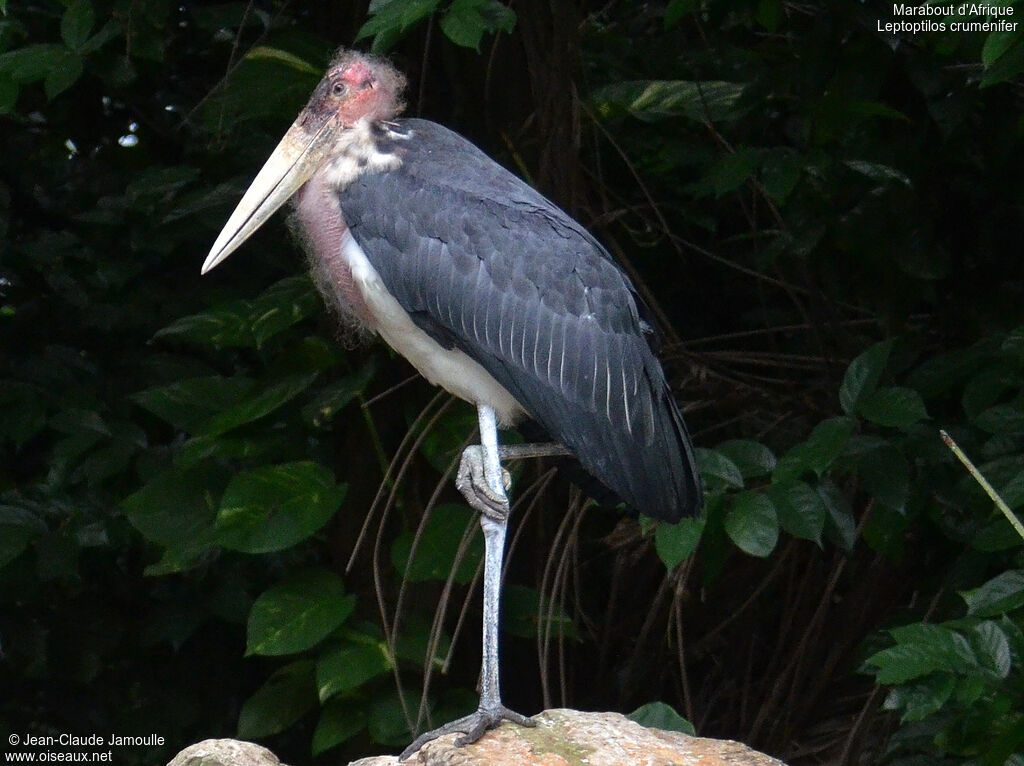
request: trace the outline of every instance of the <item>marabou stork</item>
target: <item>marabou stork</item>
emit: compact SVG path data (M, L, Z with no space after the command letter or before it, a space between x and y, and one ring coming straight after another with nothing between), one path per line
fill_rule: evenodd
M460 136L433 122L399 118L404 77L382 59L345 50L338 53L306 106L253 181L214 244L202 268L204 274L225 259L293 195L294 215L319 287L334 306L380 335L427 379L477 407L481 444L464 451L456 484L480 516L485 538L483 663L478 712L419 737L402 756L442 733L461 732L458 744L474 741L505 718L527 726L532 722L502 706L499 689L497 628L500 575L509 507L500 459L544 451L498 446L497 428L530 417L559 445L555 453L575 455L584 470L636 510L671 523L700 510L702 499L693 448L652 345L652 331L637 293L605 249L576 221Z

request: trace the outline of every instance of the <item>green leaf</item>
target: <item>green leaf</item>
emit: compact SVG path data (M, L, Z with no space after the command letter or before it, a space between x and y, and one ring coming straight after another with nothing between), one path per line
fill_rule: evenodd
M738 188L754 175L760 162L760 152L749 147L740 146L733 152L725 154L712 165L704 177L698 182L696 190L699 194L706 189L718 197L728 194Z
M700 0L671 0L665 8L664 25L667 30L677 25L685 17L699 10L701 5Z
M784 204L803 177L805 161L802 157L788 152L778 151L767 152L763 155L760 173L761 184L766 194L779 204Z
M441 28L446 37L452 42L459 46L468 48L479 52L479 46L485 31L484 27L480 24L476 9L479 4L473 0L456 0L441 19Z
M692 723L678 714L672 707L663 702L652 702L644 705L630 713L627 718L645 727L669 731L678 731L692 736L696 736L696 730Z
M11 505L0 505L0 569L19 556L28 546L30 542L46 534L48 530L47 526L37 514L27 509Z
M871 548L886 556L894 561L899 561L902 557L907 543L907 531L909 524L906 516L884 505L879 504L872 511L863 530L863 539Z
M979 360L984 354L977 346L965 349L959 349L931 356L910 372L906 379L907 386L919 391L926 400L947 394L955 388L961 385L964 379L976 372Z
M369 20L363 24L356 36L356 41L373 36L380 38L385 36L391 41L395 41L411 27L425 19L435 11L440 0L372 0L368 8ZM378 40L374 40L373 51L381 53L384 49L378 45Z
M111 436L111 430L96 410L72 407L60 411L52 416L49 421L51 428L61 432L73 435L87 434L91 436Z
M1 380L0 385L0 409L3 413L3 417L0 421L0 438L8 438L19 447L42 430L46 423L47 406L42 389L33 385L11 380Z
M878 425L905 429L928 417L925 405L919 393L913 389L898 387L889 387L876 390L863 398L859 403L858 412L866 419Z
M157 332L155 338L174 337L198 343L203 343L219 347L252 347L256 345L251 329L251 305L249 301L241 300L197 314L182 317Z
M273 431L269 432L265 431L250 437L214 436L201 436L190 439L182 444L177 463L183 466L210 459L251 461L255 458L261 458L270 453L279 453L285 443L286 435Z
M1007 334L1000 344L1000 351L1015 358L1019 361L1024 361L1024 325L1019 325L1009 332Z
M314 663L308 659L288 664L275 672L243 705L239 714L238 737L245 739L256 739L273 735L282 732L318 706L314 678Z
M318 644L347 619L355 607L355 596L346 596L342 580L332 572L322 569L315 569L296 575L264 592L254 602L248 619L246 655L267 655L274 656L298 653Z
M672 571L677 565L691 556L697 548L701 539L705 525L705 518L685 518L674 524L660 523L655 530L655 546L657 554L668 570Z
M39 44L16 49L0 55L0 72L7 72L15 82L22 83L35 82L45 79L54 67L55 63L63 60L67 55L67 50L63 45L55 44Z
M857 461L857 471L865 490L880 502L896 511L903 512L910 492L910 469L906 459L898 449L888 445L878 449L869 451L860 456Z
M497 0L489 0L480 6L479 13L482 21L488 32L494 33L500 31L510 34L514 29L517 19L515 12L508 6Z
M200 433L211 418L237 404L255 387L253 380L239 376L228 378L213 376L187 379L163 386L153 388L131 395L130 399L180 430L190 433Z
M1002 404L990 407L979 414L974 418L974 423L980 428L989 433L999 435L1016 435L1024 433L1024 409L1018 404Z
M1024 69L1024 45L1019 38L1019 33L1015 32L1011 34L1018 34L1018 40L1016 44L1010 46L996 58L986 65L984 73L979 86L985 88L1000 83L1008 81L1018 76ZM1002 43L993 43L993 49L1000 47Z
M130 522L146 539L176 550L204 550L212 544L213 525L216 511L215 498L228 479L223 469L214 463L192 465L186 468L173 468L155 478L122 502L122 506Z
M827 516L827 509L823 500L813 488L801 481L789 481L772 484L767 491L769 497L774 504L779 521L783 529L795 537L814 541L820 545L822 534Z
M978 551L989 552L1003 551L1019 547L1021 543L1021 537L1005 516L999 514L979 528L970 541L971 547Z
M514 11L496 0L454 0L445 13L440 22L443 33L457 45L479 51L480 42L484 34L500 31L511 32L515 25L516 17Z
M993 678L1001 680L1007 678L1012 668L1012 655L1008 638L998 624L992 621L985 621L974 626L968 631L967 636L979 665L990 673Z
M83 56L86 56L97 51L105 45L109 41L123 34L123 27L118 19L109 19L98 32L90 37L76 52ZM122 66L127 66L126 62L122 62ZM108 82L113 79L109 77Z
M346 376L324 388L313 400L302 409L302 417L310 425L314 427L323 427L359 395L363 394L374 376L376 371L373 365L367 364L358 371Z
M267 340L299 322L320 312L323 307L321 299L312 281L307 274L283 279L264 291L252 304L252 331L257 347L262 347Z
M917 623L890 630L890 634L896 639L897 645L876 653L866 660L867 665L877 667L876 679L879 684L899 684L938 671L953 673L968 673L976 664L973 653L966 639L958 633L946 627L924 623Z
M442 629L438 637L433 621L410 614L409 619L403 621L400 631L397 636L393 653L397 661L402 661L421 668L428 664L435 670L443 670L445 659L450 653L452 645L450 636ZM503 590L502 600L503 610L507 590L516 587L508 583ZM502 630L507 631L509 627L502 622Z
M981 62L985 68L989 68L1003 55L1020 40L1020 34L1016 32L999 31L992 32L987 36L981 52Z
M20 555L37 536L31 530L24 527L9 527L0 523L0 570Z
M778 541L779 529L779 522L774 505L768 497L762 493L749 491L738 494L734 497L724 520L725 531L736 546L749 555L765 558L773 551Z
M322 702L338 694L353 691L372 679L387 673L392 669L393 665L388 653L386 643L374 640L370 640L364 643L347 643L324 651L319 658L317 664L317 686L319 698Z
M645 121L681 117L701 123L722 121L741 116L737 106L746 85L721 81L644 80L620 82L600 88L592 94L591 101L600 116L606 120L624 113Z
M73 51L80 51L87 41L95 23L95 14L90 0L73 0L64 12L61 22L61 36L67 47Z
M157 332L155 337L170 337L220 347L262 347L267 340L304 319L320 311L322 304L309 277L304 275L284 279L271 286L254 300L237 300L204 312L183 317ZM189 213L189 209L178 208L164 219L169 222Z
M994 617L1017 610L1024 605L1024 570L1009 570L993 578L978 588L966 591L960 591L959 595L965 600L968 615L984 618Z
M460 454L467 440L478 426L477 413L470 407L457 406L448 411L422 438L421 452L439 473L444 473Z
M1019 467L1020 463L1019 456L1013 456L1003 464L1008 470L1008 476L1004 475L998 482L992 480L996 478L988 473L988 463L982 468L983 472L996 487L998 493L1011 509L1024 505L1024 468L1017 469L1017 466L1010 466L1015 460Z
M253 47L246 53L245 58L251 60L270 60L282 63L291 68L303 73L318 77L322 76L322 68L314 65L294 54L282 49L270 46L261 45Z
M80 546L73 536L60 531L55 531L42 536L36 543L36 575L42 581L48 581L74 578L78 579L78 573Z
M66 55L47 75L44 81L44 91L47 99L52 100L73 85L81 76L83 69L83 62L80 56L72 55Z
M277 58L243 58L229 76L196 110L197 119L213 130L221 121L236 128L248 121L259 120L269 124L291 120L307 101L320 76L299 70L291 64ZM261 98L253 98L252 93L259 93Z
M702 448L696 448L696 454L699 471L703 478L713 480L719 480L732 487L741 488L745 485L743 476L739 468L728 457L714 450Z
M364 729L367 724L367 713L364 706L361 702L336 698L327 701L324 705L312 739L312 754L316 756L350 739Z
M177 193L200 177L200 170L195 167L184 165L159 166L142 170L133 176L126 188L125 201L131 209L140 212L149 213L166 204Z
M19 86L8 73L0 72L0 115L6 114L9 115L14 113L20 91ZM0 224L0 233L2 233L4 228L3 224Z
M758 21L767 31L774 32L777 30L782 18L782 4L781 0L759 0L756 15Z
M931 646L946 653L946 657L950 668L961 669L965 663L972 663L974 658L966 639L955 630L948 626L922 622L918 622L888 629L889 634L900 644L919 644Z
M857 160L849 160L842 163L856 172L873 180L884 182L895 181L902 184L908 188L912 186L910 179L903 173L889 166L877 163Z
M319 374L315 373L295 375L288 377L269 386L252 397L220 412L203 425L198 432L203 435L218 435L268 415L292 399L311 385Z
M321 337L314 335L310 335L298 342L287 344L276 357L273 364L274 369L284 372L294 372L319 373L330 370L336 366L343 357L343 353L336 344L331 343Z
M571 618L556 604L552 604L550 599L542 599L541 594L535 589L517 585L509 585L502 590L501 623L505 633L523 638L532 639L549 636L555 639L575 638L577 634Z
M770 475L777 463L774 453L766 446L756 441L741 439L736 439L723 442L715 447L716 451L730 460L739 470L744 480Z
M780 459L772 477L777 481L781 481L798 478L806 472L812 472L818 476L822 476L842 452L856 428L856 421L847 417L837 417L822 421L813 430L806 441L793 447L789 452Z
M369 706L368 729L371 738L376 742L383 745L394 747L403 746L409 742L413 735L405 712L406 708L400 700L396 690L391 689L381 693L372 699Z
M957 679L951 675L942 675L934 674L909 683L902 684L891 689L883 704L883 709L901 712L901 718L903 722L921 721L939 710L950 698L957 685Z
M478 524L476 514L462 504L443 504L436 507L419 531L419 538L416 542L414 532L405 531L396 539L391 549L391 559L397 571L409 582L442 581L447 579L455 562L464 535L468 532L474 535L454 575L454 581L464 585L472 580L483 555L483 542L475 533ZM409 561L415 540L416 546L414 557Z
M1011 391L1015 391L1019 384L1018 374L1013 365L1003 364L996 364L984 368L973 375L964 387L961 402L964 411L972 420L978 417L981 413L1004 400Z
M824 503L828 512L827 524L826 529L834 543L847 552L852 551L857 541L857 523L852 514L846 495L834 482L825 477L816 484L815 490Z
M871 346L858 356L846 370L839 392L841 408L849 415L857 414L861 401L875 391L889 357L894 341L890 339Z
M322 465L312 462L295 462L273 466L265 466L237 474L224 492L217 517L217 543L226 548L252 554L284 550L313 535L333 516L345 497L347 485L336 484L332 472Z

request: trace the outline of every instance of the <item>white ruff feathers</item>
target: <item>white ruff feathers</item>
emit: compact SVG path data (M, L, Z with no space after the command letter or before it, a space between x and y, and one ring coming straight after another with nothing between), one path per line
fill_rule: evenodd
M326 181L333 189L342 190L364 173L393 171L401 166L401 158L395 154L380 153L377 147L371 123L365 119L360 119L351 129L345 130L336 145L336 154L329 163L326 169ZM389 131L390 135L395 136L401 135Z

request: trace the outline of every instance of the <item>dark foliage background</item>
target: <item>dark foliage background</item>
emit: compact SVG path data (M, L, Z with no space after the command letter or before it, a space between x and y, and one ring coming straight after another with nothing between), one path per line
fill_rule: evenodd
M434 724L472 706L478 661L478 536L450 481L456 457L475 427L471 409L436 393L380 344L359 344L324 311L281 221L264 229L235 258L200 280L200 261L245 186L303 104L338 42L384 51L411 77L407 109L460 130L591 226L632 276L655 311L665 342L663 355L698 445L708 494L706 516L672 527L588 506L554 465L520 465L504 623L506 701L527 713L552 705L630 711L655 700L669 704L703 735L736 738L793 763L1024 764L1024 559L1021 539L938 438L939 427L955 436L1012 509L1024 506L1024 269L1022 265L1022 30L952 32L953 22L1017 21L1021 6L1004 2L963 18L940 17L946 30L891 33L893 6L842 0L822 5L775 0L576 3L565 0L379 0L357 3L0 0L0 724L0 733L160 734L165 746L118 749L118 763L159 763L199 738L238 735L267 742L288 762L334 762L403 745L428 718ZM638 717L684 727L665 707L643 707Z

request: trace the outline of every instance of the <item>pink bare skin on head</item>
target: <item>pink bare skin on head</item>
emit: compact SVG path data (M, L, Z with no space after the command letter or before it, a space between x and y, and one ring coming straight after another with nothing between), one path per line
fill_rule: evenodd
M361 119L375 121L392 119L400 113L405 106L400 96L405 85L405 77L382 59L365 54L349 51L341 51L333 60L326 75L316 88L301 118L304 124L319 125L326 119L334 117L342 125L350 127Z
M361 59L352 63L341 72L341 78L353 86L366 87L370 86L375 80L372 69Z

